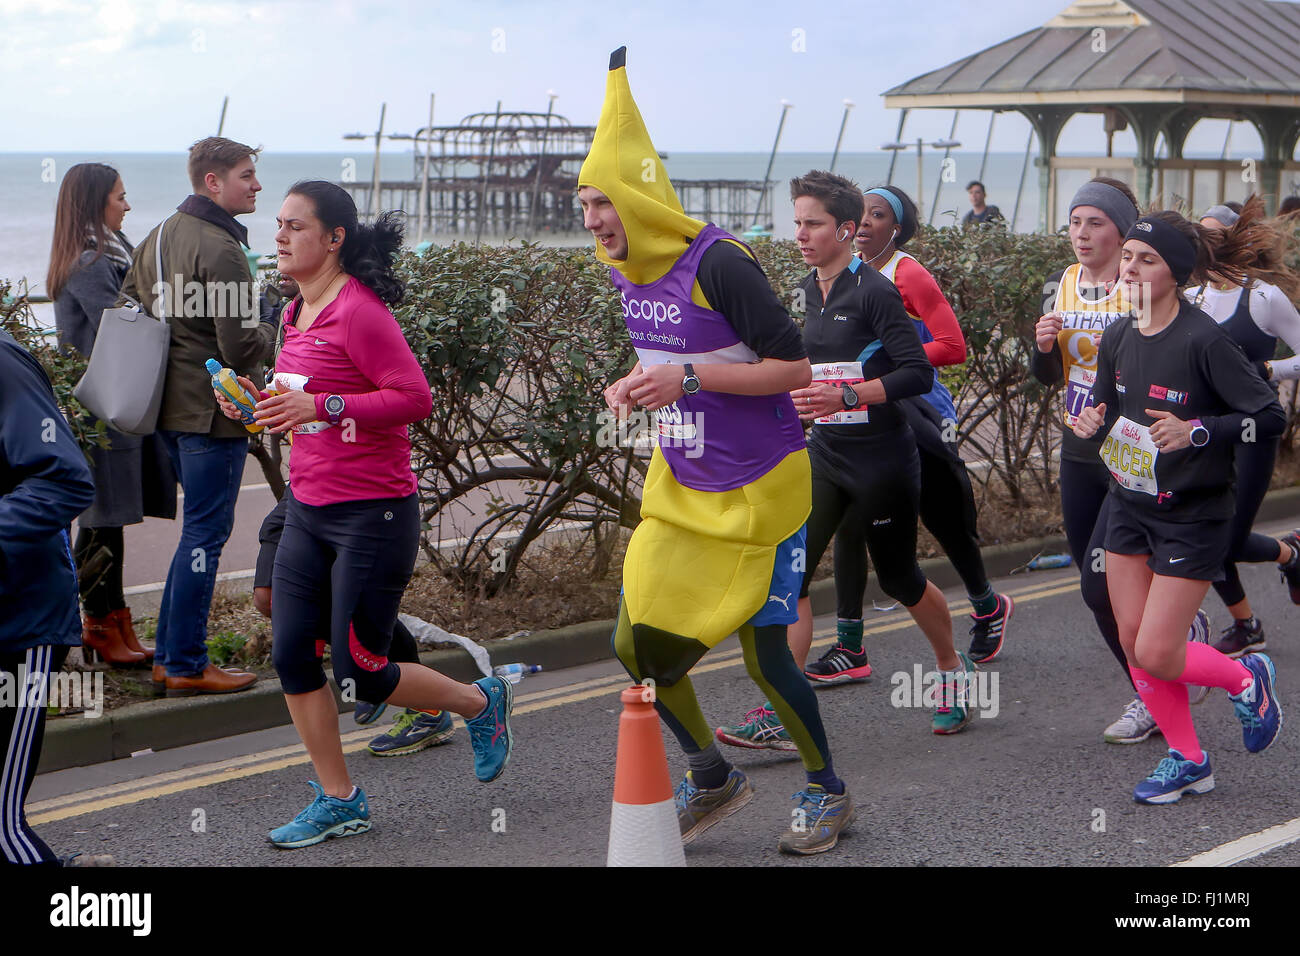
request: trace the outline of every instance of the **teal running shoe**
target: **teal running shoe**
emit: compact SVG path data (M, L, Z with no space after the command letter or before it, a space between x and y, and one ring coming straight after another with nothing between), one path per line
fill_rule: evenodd
M510 728L510 716L512 709L513 691L510 683L500 677L484 677L474 682L487 698L487 705L482 713L466 722L475 756L475 775L480 782L490 782L500 776L509 760L513 745L513 739Z
M322 842L332 837L341 837L369 831L371 825L367 797L359 787L352 800L344 800L325 794L322 787L313 780L309 784L316 793L315 799L289 823L268 833L268 840L279 848L301 848Z
M721 727L716 729L715 735L718 740L729 745L754 749L770 749L790 752L797 751L797 747L785 729L778 715L764 705L747 712L741 724L735 727Z
M809 855L829 851L835 847L841 834L853 822L855 810L847 790L842 794L832 794L821 785L809 783L805 790L794 795L796 805L790 830L783 834L779 842L780 851L788 854Z
M932 722L932 730L936 735L949 735L958 733L968 725L973 717L971 690L974 683L975 666L966 653L958 652L961 668L952 673L952 678L941 685L935 713Z
M387 757L413 754L428 748L449 742L454 734L454 725L449 712L441 711L437 716L407 708L399 713L390 729L372 740L367 749L376 756Z
M1251 686L1236 695L1230 695L1237 716L1243 726L1243 742L1247 750L1253 753L1262 751L1272 744L1279 734L1282 724L1282 710L1275 694L1275 669L1269 657L1263 654L1248 654L1240 660L1251 672L1255 679Z
M705 831L745 806L752 799L754 792L745 774L734 767L722 787L705 789L695 786L692 774L689 770L676 789L674 797L683 845L688 845Z
M1212 791L1215 785L1208 755L1204 754L1202 762L1198 764L1183 756L1179 751L1171 749L1168 757L1162 759L1153 773L1134 789L1134 798L1137 802L1154 805L1171 803L1179 800L1184 793L1203 794Z

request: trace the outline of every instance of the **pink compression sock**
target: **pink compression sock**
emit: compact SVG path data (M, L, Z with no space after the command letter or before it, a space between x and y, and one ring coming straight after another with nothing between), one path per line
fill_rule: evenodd
M1223 688L1230 694L1238 694L1252 683L1253 677L1250 671L1239 661L1231 659L1208 645L1188 642L1186 649L1186 658L1184 671L1178 679L1181 683Z
M1183 683L1160 680L1141 669L1130 665L1130 671L1141 699L1151 713L1170 748L1178 751L1185 757L1198 763L1204 759L1204 754L1200 747L1191 716L1187 688Z

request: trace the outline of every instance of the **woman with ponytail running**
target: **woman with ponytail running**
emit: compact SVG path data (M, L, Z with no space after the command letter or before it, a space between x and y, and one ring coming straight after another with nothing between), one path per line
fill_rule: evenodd
M1011 597L995 593L987 575L980 550L974 494L966 466L958 453L955 440L957 414L951 393L938 378L937 368L966 362L966 342L954 311L932 275L903 248L917 230L916 205L904 191L891 185L865 191L865 214L856 236L857 255L895 285L921 339L927 357L936 370L928 393L898 402L915 436L921 465L920 519L941 546L964 583L972 608L969 655L976 664L993 661L1002 648L1014 607ZM836 567L854 568L849 552L862 552L865 544L857 529L845 528L837 535L835 545ZM806 670L811 679L833 682L834 649ZM865 572L857 590L866 588Z
M293 185L280 209L276 238L280 272L297 280L302 294L283 312L284 342L277 361L276 382L295 379L298 386L257 402L256 419L274 434L294 430L289 480L293 489L273 570L273 659L295 724L320 779L314 800L289 823L270 832L269 840L280 848L297 848L370 829L367 795L350 780L341 745L336 704L327 685L320 655L328 641L336 683L363 702L393 704L422 711L448 710L465 717L475 754L475 774L485 783L501 775L511 752L511 685L495 676L464 685L420 664L391 662L388 654L399 605L417 555L420 521L407 426L431 413L428 383L389 307L401 301L404 289L391 264L401 244L401 225L391 213L372 226L360 225L352 198L337 185L316 181ZM236 408L222 401L227 417L238 417Z
M1190 278L1220 272L1203 228L1167 211L1137 219L1124 239L1121 277L1127 294L1140 311L1138 320L1114 322L1102 337L1090 403L1078 409L1073 432L1082 439L1103 438L1099 456L1112 477L1104 539L1108 591L1134 684L1171 748L1169 754L1133 792L1137 802L1159 804L1177 801L1184 792L1205 793L1215 786L1208 756L1200 747L1189 709L1188 684L1227 690L1242 726L1245 749L1260 752L1276 739L1283 718L1274 691L1275 671L1267 656L1252 653L1239 662L1206 645L1186 641L1186 633L1211 582L1221 578L1229 551L1233 510L1233 450L1250 432L1261 441L1279 437L1286 421L1275 394L1223 328L1181 296Z
M1200 219L1218 261L1226 265L1209 276L1209 282L1188 290L1187 299L1216 321L1231 336L1275 392L1279 381L1300 379L1300 357L1273 360L1279 338L1300 356L1300 316L1291 301L1300 293L1300 279L1284 264L1288 235L1265 218L1262 199L1252 195L1239 213L1225 205L1212 206ZM1236 500L1228 562L1224 566L1224 578L1213 585L1233 619L1213 646L1232 658L1266 648L1263 626L1255 616L1235 566L1237 562L1257 563L1276 562L1294 602L1300 604L1300 531L1278 540L1250 530L1270 483L1280 440L1257 438L1234 445ZM1234 267L1241 270L1248 281L1244 287L1223 273Z

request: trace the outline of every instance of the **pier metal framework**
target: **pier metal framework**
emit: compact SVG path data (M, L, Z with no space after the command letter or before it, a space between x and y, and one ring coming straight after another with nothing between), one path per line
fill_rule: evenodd
M518 237L535 238L580 233L583 217L576 197L578 173L591 145L596 127L573 125L566 117L550 112L496 111L469 114L454 125L425 127L412 135L393 137L414 142L413 168L410 180L379 180L377 202L371 202L375 183L345 182L338 184L349 191L360 210L401 210L413 235L423 212L427 235L447 238ZM672 181L687 213L738 232L753 213L764 190L761 181L708 179ZM771 196L764 196L759 221L771 220Z

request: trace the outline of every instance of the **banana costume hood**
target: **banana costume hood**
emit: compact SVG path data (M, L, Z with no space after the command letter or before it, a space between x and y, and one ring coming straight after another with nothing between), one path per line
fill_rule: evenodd
M811 471L801 429L788 395L742 396L706 391L683 396L656 414L659 437L644 485L640 522L628 545L623 578L627 630L621 622L615 645L633 635L639 672L667 685L675 683L709 649L759 615L768 602L790 602L790 585L773 580L779 548L791 549L811 509ZM612 260L597 243L596 258L612 267L611 279L623 294L624 315L642 367L691 362L699 364L756 360L724 316L691 299L697 271L705 251L715 242L736 241L721 230L686 215L647 132L630 90L625 69L625 47L611 55L604 103L590 152L579 173L578 185L596 188L610 199L628 236L627 260ZM684 431L698 441L685 456L673 439ZM660 309L651 329L644 309ZM657 316L670 316L661 330Z
M626 47L621 47L611 55L604 102L589 154L581 167L577 183L598 189L612 201L626 231L629 248L627 260L612 260L598 243L595 254L599 260L615 268L637 285L659 280L686 251L690 243L707 225L686 215L652 142L630 90L625 65Z

